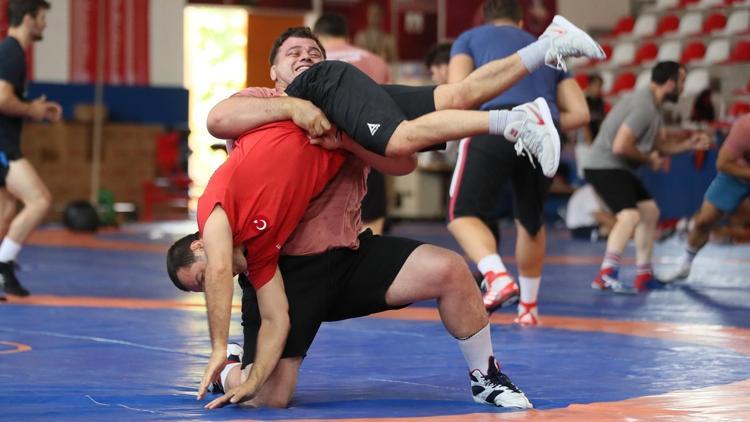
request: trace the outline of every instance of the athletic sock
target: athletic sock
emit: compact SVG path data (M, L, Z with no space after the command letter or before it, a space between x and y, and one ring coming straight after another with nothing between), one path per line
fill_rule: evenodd
M457 339L459 347L469 368L470 372L476 369L480 370L482 373L486 373L488 358L493 355L490 331L490 325L489 323L476 333L465 339Z
M544 39L540 39L519 50L518 53L524 65L529 72L530 73L540 67L544 62L545 56L550 47L550 41L549 37Z
M490 110L488 114L489 116L489 134L494 135L503 135L507 125L515 121L524 119L526 115L523 111L517 110Z
M492 254L486 256L480 260L477 264L479 270L484 276L489 272L499 273L508 272L503 262L501 257L497 254Z
M607 251L604 258L600 268L603 270L613 268L616 270L620 268L621 255L615 252Z
M22 245L16 242L8 237L5 237L0 245L0 262L6 262L15 261L22 247Z
M519 276L520 290L520 301L528 304L537 302L538 295L541 279L541 277L529 277Z

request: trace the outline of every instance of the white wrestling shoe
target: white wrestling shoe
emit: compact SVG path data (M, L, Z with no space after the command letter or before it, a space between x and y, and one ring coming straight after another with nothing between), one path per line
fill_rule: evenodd
M510 141L515 142L515 149L518 155L522 155L526 150L531 164L535 167L531 154L535 157L539 163L545 176L550 178L554 176L558 168L560 157L560 137L554 125L550 110L545 99L540 97L532 102L516 106L511 110L522 111L526 114L524 119L515 121L507 125L504 132L504 137Z
M519 301L518 308L518 316L514 319L514 323L522 326L531 327L535 327L541 324L538 314L537 302L527 303Z
M234 363L241 363L244 355L244 350L242 346L237 343L229 343L227 347L227 364ZM222 385L220 379L210 384L207 390L209 393L218 394L224 394L225 392Z
M540 39L550 38L550 47L545 56L545 64L559 70L567 71L567 66L564 59L568 57L587 57L592 59L601 60L605 59L606 55L600 45L590 36L585 32L560 15L556 15L551 23L540 37Z
M489 359L489 365L486 375L477 369L470 372L471 388L474 401L478 403L497 406L498 407L510 407L524 409L528 409L533 408L533 406L522 391L512 383L509 377L501 372L498 363L492 355Z
M481 284L481 287L484 291L483 296L483 300L485 308L488 312L492 312L502 306L507 302L519 296L520 292L518 285L511 275L506 271L498 273L490 271L486 275Z
M682 262L675 268L670 271L664 273L660 275L659 280L663 283L670 283L684 280L688 278L691 270L691 264L685 263L687 262Z

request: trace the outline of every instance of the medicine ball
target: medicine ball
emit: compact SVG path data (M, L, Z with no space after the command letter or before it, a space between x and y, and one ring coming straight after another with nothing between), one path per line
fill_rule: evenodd
M78 231L93 232L97 231L99 224L99 217L96 209L87 201L79 200L69 203L66 207L63 214L63 224L69 229L73 231Z

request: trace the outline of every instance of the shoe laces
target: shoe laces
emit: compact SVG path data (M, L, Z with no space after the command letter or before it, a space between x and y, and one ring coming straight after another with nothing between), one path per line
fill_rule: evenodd
M484 378L490 384L494 386L502 386L507 388L517 393L521 393L517 386L515 386L508 376L503 373L495 366L495 362L491 362L488 373Z
M569 49L565 47L555 48L553 57L555 60L554 65L550 65L555 69L565 72L567 72L567 65L564 59L564 55L570 55L571 51L573 52L577 52L577 49Z
M516 141L514 146L517 156L527 156L533 168L536 168L532 155L539 155L541 151L541 142L538 138L538 136L533 130L525 130L529 119L527 115L524 120L521 126L520 134Z

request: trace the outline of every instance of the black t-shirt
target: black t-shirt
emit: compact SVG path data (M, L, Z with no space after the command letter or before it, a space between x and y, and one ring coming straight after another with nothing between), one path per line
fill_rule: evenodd
M0 42L0 79L12 85L16 96L20 99L24 101L24 95L26 79L26 64L25 53L19 42L15 38L8 36ZM11 116L0 114L0 150L4 151L8 149L18 149L20 144L20 138L23 119L19 117Z

